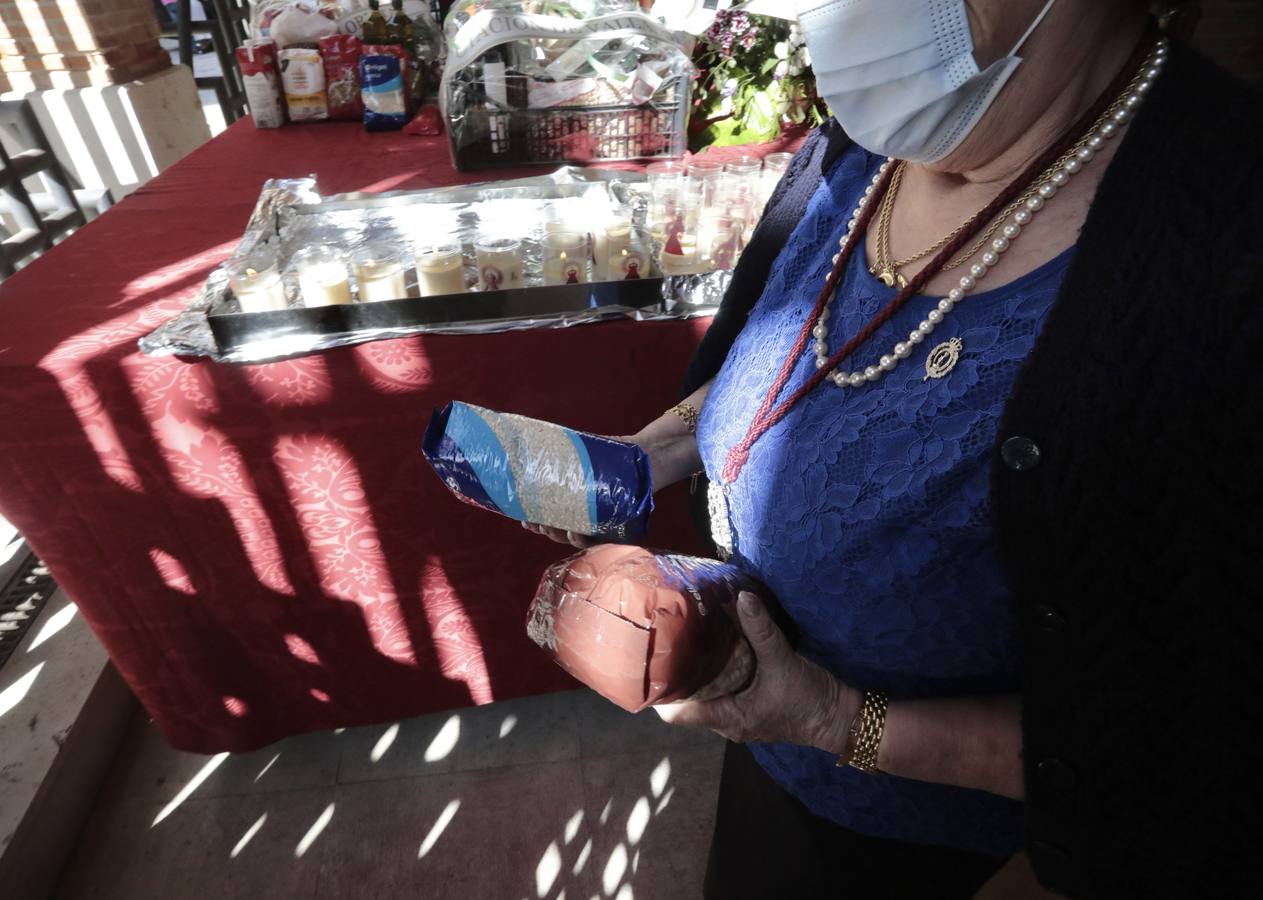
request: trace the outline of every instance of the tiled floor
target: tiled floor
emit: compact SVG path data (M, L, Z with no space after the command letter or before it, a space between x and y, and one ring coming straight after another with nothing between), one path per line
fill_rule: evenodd
M416 898L522 898L682 900L699 896L713 816L722 744L712 733L667 727L651 712L632 717L585 689L435 715L398 723L294 738L252 754L206 757L172 751L146 717L137 717L56 895L63 900L178 900L184 898L319 898L325 900Z

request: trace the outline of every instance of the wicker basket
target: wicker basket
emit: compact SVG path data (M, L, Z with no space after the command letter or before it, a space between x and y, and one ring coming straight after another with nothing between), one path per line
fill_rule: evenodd
M464 110L460 145L453 150L455 167L464 170L523 164L549 164L642 159L683 156L687 145L688 85L675 84L663 85L655 96L669 99L639 106L556 107L502 111L474 108Z

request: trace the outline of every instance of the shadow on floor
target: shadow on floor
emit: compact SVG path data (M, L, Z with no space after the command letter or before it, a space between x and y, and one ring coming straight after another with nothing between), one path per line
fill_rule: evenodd
M590 692L580 690L431 715L399 723L300 736L248 754L204 756L173 751L142 714L125 742L56 896L100 900L206 898L540 898L582 900L592 897L665 899L700 897L723 744L713 733L667 727L652 713L630 716Z

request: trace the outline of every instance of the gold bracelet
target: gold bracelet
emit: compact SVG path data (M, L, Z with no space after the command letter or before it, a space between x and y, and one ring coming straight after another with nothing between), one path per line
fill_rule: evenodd
M883 735L888 702L887 695L878 691L866 691L861 710L851 727L847 747L837 761L837 766L842 767L849 765L868 774L884 774L877 766L879 750Z
M679 417L685 424L690 434L695 434L700 411L689 403L680 403L668 410L668 414L673 414Z

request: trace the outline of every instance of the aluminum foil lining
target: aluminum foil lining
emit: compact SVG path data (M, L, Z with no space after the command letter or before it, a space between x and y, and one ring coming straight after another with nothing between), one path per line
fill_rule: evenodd
M275 248L286 265L285 286L290 307L301 307L296 276L288 267L289 258L303 247L315 244L340 246L349 253L370 241L393 240L405 247L404 265L412 266L412 243L458 239L465 245L468 283L477 280L471 247L477 235L511 236L522 241L528 287L541 284L540 238L547 218L569 219L596 210L628 205L633 210L635 222L643 226L647 198L643 174L566 166L546 175L508 181L379 194L345 194L320 197L314 177L269 180L265 184L234 255L246 253L264 244ZM240 312L222 267L215 268L196 297L180 313L138 341L141 352L153 356L174 355L197 356L228 363L264 362L344 346L423 333L470 334L571 326L617 316L644 321L710 316L714 313L732 276L730 271L662 278L662 303L648 308L608 306L576 312L444 325L403 324L338 334L288 335L283 342L262 340L222 352L211 330L209 316ZM638 240L656 256L660 248L642 227L637 227Z

